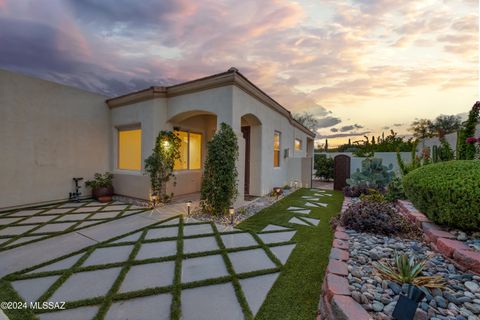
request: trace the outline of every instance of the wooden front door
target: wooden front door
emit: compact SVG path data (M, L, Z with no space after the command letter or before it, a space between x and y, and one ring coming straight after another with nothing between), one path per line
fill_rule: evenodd
M347 185L346 180L351 177L350 176L350 157L346 155L337 155L334 159L334 190L342 191L341 190Z
M245 195L249 195L250 175L250 126L245 126L240 128L243 134L243 138L245 139L245 167L244 165L245 170L244 189L244 193Z

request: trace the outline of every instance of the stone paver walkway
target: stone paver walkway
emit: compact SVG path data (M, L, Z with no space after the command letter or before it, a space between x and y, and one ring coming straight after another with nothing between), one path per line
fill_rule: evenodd
M145 208L119 202L102 203L95 201L84 201L80 202L70 202L51 205L41 206L29 209L18 209L0 213L0 251L7 250L34 242L39 241L68 232L81 230L87 227L111 221L115 219L127 217L145 211Z
M96 316L100 319L168 319L175 314L181 313L182 319L244 319L245 315L255 315L258 311L295 246L293 239L296 231L282 226L268 225L265 230L257 234L239 230L220 232L214 223L185 223L182 216L159 222L100 243L79 253L70 254L5 277L25 301L66 301L68 309L54 312L36 311L40 320L55 319L91 319Z

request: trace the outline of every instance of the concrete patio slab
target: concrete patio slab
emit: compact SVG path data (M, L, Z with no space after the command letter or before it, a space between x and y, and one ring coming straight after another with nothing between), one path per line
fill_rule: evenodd
M135 259L140 260L152 258L157 258L162 257L173 256L177 254L177 241L164 241L152 243L146 243L142 245Z
M76 213L94 212L99 210L99 208L97 207L89 207L85 206L83 207L78 208L75 210L71 212Z
M307 226L312 226L307 223L295 217L291 218L288 222L293 224L297 224Z
M291 253L295 247L297 245L293 244L289 244L291 245L284 245L280 246L270 247L270 249L274 254L281 262L284 265L287 261Z
M304 208L292 206L287 209L287 210L291 211L300 210L304 209Z
M268 225L261 231L265 232L263 231L274 231L285 230L289 230L289 228L281 226L275 225Z
M259 245L252 236L248 233L236 233L238 234L233 234L221 235L222 240L226 248L237 248L242 247L255 246Z
M63 320L67 319L72 320L89 319L93 319L97 313L99 308L98 306L84 306L86 307L81 307L73 309L69 309L61 311L56 312L42 313L36 316L41 320Z
M183 231L184 236L189 236L203 234L209 234L213 233L213 230L210 224L201 224L197 225L185 225Z
M134 241L138 240L138 239L142 233L143 232L139 232L132 234L114 241L111 243L120 243Z
M242 273L260 270L273 268L277 267L275 265L266 254L263 249L256 249L252 250L248 250L230 253L228 255L232 263L234 269L236 273Z
M86 214L67 214L57 219L56 221L79 221L83 220L89 216L91 214L87 213L84 213Z
M69 202L59 206L59 208L72 208L84 206L87 203L83 202Z
M147 234L145 238L145 239L149 240L154 239L166 238L173 237L177 237L178 235L178 227L167 227L165 228L158 228L150 229Z
M190 253L205 252L217 250L219 249L215 237L211 236L210 237L206 237L190 239L184 239L184 253Z
M22 237L8 244L8 246L11 246L27 242L41 238L46 236L24 236L26 237Z
M52 209L51 209L45 212L44 214L63 214L72 210L71 208L54 208Z
M27 216L31 216L40 212L44 210L45 209L32 209L30 210L21 210L15 213L7 215L9 216L7 217Z
M140 290L147 288L162 287L169 286L173 284L175 264L172 260L167 262L155 263L140 265L136 265L131 267L120 287L119 292L124 292Z
M329 205L327 203L317 202L314 203L318 206L326 207Z
M21 220L21 217L11 218L6 217L8 218L0 218L0 226L7 225L18 221Z
M306 202L304 205L308 207L318 207L318 205L310 202Z
M99 211L101 212L97 212L89 219L111 219L116 217L120 215L121 211L103 212Z
M294 213L305 214L305 215L310 213L311 211L310 209L306 209L304 210L300 210L294 211Z
M42 233L55 232L59 232L63 231L67 229L75 224L74 222L66 222L62 223L53 223L47 224L34 231L33 233Z
M106 205L106 203L102 203L97 201L92 201L92 202L87 204L86 206L102 206Z
M149 296L115 302L111 306L104 319L107 320L149 320L153 319L160 320L166 320L170 319L170 307L172 298L170 294L161 294L159 295Z
M240 284L243 290L245 297L252 312L254 316L258 313L258 311L265 300L268 293L277 279L280 273L274 273L272 274L264 275L240 280Z
M104 296L112 286L120 271L120 268L113 268L109 269L91 271L75 273L62 284L59 289L57 289L49 300L50 301L75 301L100 296Z
M14 236L25 233L26 232L38 226L39 225L26 225L24 226L10 226L3 229L0 229L0 235L5 236Z
M120 205L109 205L103 208L102 211L120 211L128 207L128 205L124 204Z
M60 270L69 268L78 261L83 254L79 254L61 260L59 261L45 266L34 270L28 273L30 274L48 271Z
M13 287L22 297L26 302L34 302L46 292L50 287L60 276L50 276L48 277L37 278L14 281L11 283ZM56 300L59 301L65 301L63 300Z
M75 229L78 229L89 226L93 224L99 223L101 221L85 221L77 225Z
M121 246L102 248L96 249L87 259L82 265L83 267L94 265L98 265L119 262L123 262L127 260L133 248L133 245L129 245L125 246Z
M176 219L172 219L161 224L162 225L178 225L180 221L179 220L177 217Z
M288 231L284 232L280 232L270 233L258 234L258 235L262 240L264 243L269 244L290 241L294 235L295 235L296 231Z
M182 265L182 283L186 283L196 281L221 277L229 275L224 263L222 255L212 255L208 256L188 259L183 260Z
M183 320L223 320L227 318L233 320L239 320L244 319L244 316L235 294L235 291L231 283L227 283L223 284L215 285L184 290L182 292L182 301L181 303Z
M319 221L321 220L312 218L304 217L303 216L303 220L307 220L306 221L311 223L316 226L321 222Z
M24 220L19 223L19 225L35 223L33 224L39 224L53 220L56 218L58 218L58 215L40 215L38 216L33 216Z

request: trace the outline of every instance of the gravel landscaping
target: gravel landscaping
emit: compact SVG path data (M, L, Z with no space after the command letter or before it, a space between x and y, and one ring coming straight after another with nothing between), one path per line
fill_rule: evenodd
M419 305L415 319L419 320L428 319L435 320L458 319L466 319L470 320L479 319L480 315L480 276L464 273L459 270L440 254L433 251L426 245L419 241L361 233L351 230L346 230L350 237L350 257L348 261L348 280L352 297L368 311L374 319L392 319L391 315L401 292L403 288L395 283L383 280L375 274L372 262L386 259L392 261L395 253L404 254L428 261L423 272L424 275L440 275L444 277L447 283L443 289L426 290L426 297Z

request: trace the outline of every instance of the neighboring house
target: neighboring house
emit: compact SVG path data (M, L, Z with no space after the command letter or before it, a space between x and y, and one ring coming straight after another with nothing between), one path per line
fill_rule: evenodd
M260 196L268 193L275 187L293 183L296 179L302 186L310 186L314 138L315 134L294 120L290 112L261 90L235 69L231 68L226 72L168 87L154 87L106 100L104 96L9 72L0 70L0 144L9 154L2 153L1 166L2 177L8 177L0 182L0 208L35 202L63 199L71 190L71 177L82 176L86 179L91 178L94 172L110 171L114 173L114 187L117 194L148 200L150 193L149 177L143 173L144 161L151 153L159 130L176 130L182 140L181 149L181 160L175 164L176 184L170 183L166 189L177 195L199 192L208 142L222 122L229 124L237 134L240 154L237 167L239 174L239 194L237 205L245 194Z

